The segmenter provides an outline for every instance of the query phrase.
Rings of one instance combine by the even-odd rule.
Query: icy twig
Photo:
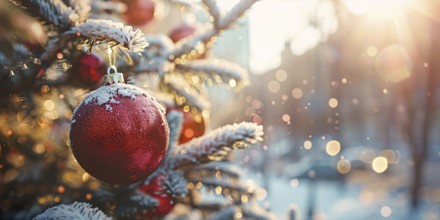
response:
[[[116,42],[130,51],[139,53],[143,51],[148,45],[141,30],[133,30],[133,27],[125,25],[122,23],[114,22],[109,20],[95,19],[89,19],[84,23],[79,25],[66,32],[66,34],[72,34],[82,36],[88,38],[88,41],[105,41],[107,42],[112,41]]]
[[[176,168],[206,163],[210,161],[217,161],[226,157],[233,150],[246,148],[249,144],[253,144],[262,141],[263,131],[263,126],[252,123],[243,122],[236,124],[223,126],[199,138],[194,139],[191,141],[178,147],[175,157],[174,164]]]
[[[240,65],[226,61],[227,60],[217,59],[212,58],[210,59],[198,60],[194,60],[178,64],[176,64],[176,69],[185,71],[189,71],[193,72],[197,74],[203,74],[209,76],[209,78],[214,79],[219,76],[223,83],[227,83],[233,80],[239,85],[244,86],[249,83],[248,74],[247,70],[241,67]]]
[[[93,208],[90,204],[86,203],[79,202],[75,202],[72,204],[67,205],[63,204],[59,205],[48,209],[43,213],[35,217],[34,220],[46,220],[69,219],[85,219],[106,220],[111,220],[111,218],[106,216],[103,212],[96,208]]]

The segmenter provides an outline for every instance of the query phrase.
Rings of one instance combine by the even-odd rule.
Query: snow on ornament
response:
[[[70,135],[71,147],[73,153],[79,164],[91,175],[99,180],[113,184],[130,184],[145,179],[155,170],[163,159],[169,142],[169,128],[165,116],[165,111],[155,98],[135,86],[124,84],[122,75],[114,67],[109,69],[106,79],[108,83],[88,94],[73,113]],[[115,72],[110,75],[111,70]]]

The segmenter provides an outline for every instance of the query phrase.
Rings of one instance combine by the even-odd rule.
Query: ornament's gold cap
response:
[[[105,77],[105,82],[108,84],[120,83],[124,83],[124,79],[123,74],[118,72],[115,66],[110,66],[107,70],[107,75]]]

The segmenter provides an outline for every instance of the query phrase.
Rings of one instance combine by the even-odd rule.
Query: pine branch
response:
[[[245,219],[262,220],[271,220],[276,219],[276,216],[275,216],[271,214],[266,211],[252,207],[243,207],[245,208],[239,207],[231,206],[227,208],[226,208],[212,216],[210,216],[209,220],[235,219],[236,213],[241,213],[241,218]]]
[[[84,23],[79,25],[64,33],[78,36],[87,38],[88,41],[93,42],[115,42],[132,52],[138,53],[143,51],[148,45],[141,30],[133,30],[133,27],[125,25],[122,23],[114,22],[109,20],[95,19],[89,19]]]
[[[223,178],[193,178],[195,179],[190,179],[191,182],[196,183],[200,182],[201,183],[208,189],[214,189],[217,187],[221,187],[222,191],[222,192],[226,189],[227,189],[231,192],[237,192],[239,196],[239,197],[235,199],[239,199],[241,195],[247,194],[248,192],[248,188],[246,184],[242,182],[230,181],[226,180]]]
[[[240,65],[226,61],[227,60],[218,59],[210,58],[212,59],[196,60],[192,60],[187,62],[176,64],[176,69],[185,71],[189,71],[193,72],[197,74],[205,75],[214,80],[218,77],[220,78],[222,83],[227,83],[233,80],[240,86],[246,86],[249,82],[247,70],[241,67]]]
[[[98,12],[103,12],[105,11],[113,13],[118,13],[120,14],[126,11],[127,10],[127,6],[123,3],[122,2],[108,1],[97,0],[93,0],[91,3],[91,7],[93,11]]]
[[[229,163],[221,162],[212,162],[210,163],[195,167],[196,168],[191,169],[191,173],[195,173],[200,174],[207,172],[209,173],[213,173],[213,176],[216,176],[216,173],[219,172],[223,175],[227,176],[229,178],[237,179],[244,174],[243,173],[243,172],[236,166]]]
[[[78,16],[78,22],[84,22],[89,16],[90,11],[91,9],[90,2],[91,4],[90,0],[69,0],[70,5],[76,13]]]
[[[149,44],[147,48],[142,52],[142,56],[139,58],[139,62],[134,71],[135,72],[151,72],[158,73],[161,77],[167,72],[171,72],[174,70],[174,66],[170,61],[169,63],[168,55],[173,48],[174,48],[174,44],[168,36],[162,35],[157,36],[146,36],[145,38]]]
[[[139,191],[138,188],[140,183],[136,183],[128,186],[120,187],[114,187],[109,185],[105,185],[98,190],[95,196],[100,200],[104,202],[113,201],[116,206],[116,215],[121,217],[128,218],[133,217],[133,215],[143,210],[151,208],[157,207],[159,204],[157,200]]]
[[[237,5],[232,8],[230,12],[226,13],[226,15],[222,16],[221,13],[217,13],[218,9],[218,5],[215,9],[215,4],[209,0],[207,1],[205,0],[204,3],[207,7],[213,7],[208,9],[208,13],[209,12],[218,17],[214,18],[214,25],[211,27],[202,28],[199,32],[192,37],[177,44],[175,49],[171,52],[169,56],[170,60],[173,60],[189,53],[200,44],[207,45],[212,41],[214,37],[218,36],[223,30],[228,28],[242,16],[246,10],[259,0],[244,0],[240,1]]]
[[[173,110],[166,114],[166,116],[168,123],[170,131],[170,139],[168,149],[167,151],[170,152],[170,151],[174,146],[179,138],[181,133],[183,119],[183,115],[181,112],[175,111]]]
[[[165,84],[168,90],[172,90],[171,91],[174,95],[176,99],[177,103],[182,104],[186,103],[191,106],[193,106],[198,109],[201,110],[205,110],[209,108],[210,107],[210,103],[203,97],[185,81],[183,78],[175,76],[171,76],[173,77],[169,77],[165,78]],[[179,103],[181,99],[181,96],[185,98],[183,103]]]
[[[47,35],[44,31],[43,26],[34,18],[26,14],[21,10],[17,9],[14,5],[7,1],[0,1],[0,33],[2,33],[0,37],[0,41],[15,42],[19,41],[24,42],[28,42],[34,44],[41,44],[47,42]]]
[[[69,205],[62,204],[48,209],[43,213],[35,217],[34,220],[48,220],[69,219],[83,219],[106,220],[111,220],[111,218],[106,216],[103,212],[96,208],[94,208],[88,203],[75,202]]]
[[[184,196],[188,193],[187,182],[182,173],[178,172],[172,172],[164,175],[165,179],[164,180],[164,185],[167,189],[167,190],[168,195],[170,195],[174,198],[179,198]]]
[[[17,0],[18,3],[26,8],[32,13],[37,16],[43,18],[47,22],[54,25],[59,28],[63,29],[68,29],[69,27],[77,25],[79,22],[79,15],[70,7],[65,5],[62,0]]]
[[[179,168],[201,164],[223,159],[223,158],[227,157],[232,150],[246,148],[249,144],[253,144],[262,141],[263,131],[263,127],[253,123],[243,122],[239,124],[227,125],[210,132],[210,133],[199,138],[196,138],[189,142],[178,147],[173,153],[175,154],[174,167]]]
[[[122,200],[117,200],[117,204],[116,213],[117,215],[125,218],[129,218],[145,209],[157,207],[159,204],[157,200],[147,195],[139,193],[136,193],[131,195],[128,199]]]
[[[218,30],[219,25],[219,21],[221,17],[221,13],[220,8],[217,4],[217,1],[215,0],[202,0],[203,5],[205,5],[206,9],[211,16],[214,24],[214,28],[217,28]]]

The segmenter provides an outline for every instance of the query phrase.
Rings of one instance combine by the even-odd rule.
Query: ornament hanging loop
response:
[[[107,70],[107,75],[105,77],[106,84],[123,83],[124,83],[124,78],[122,73],[119,73],[116,67],[116,66],[111,65]]]

